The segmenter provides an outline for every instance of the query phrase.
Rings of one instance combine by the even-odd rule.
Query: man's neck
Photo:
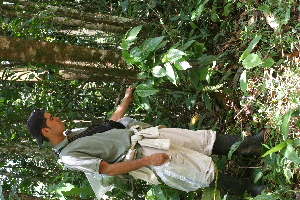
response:
[[[61,135],[61,136],[53,138],[51,138],[50,143],[54,146],[58,145],[59,143],[63,141],[66,137],[65,135]]]

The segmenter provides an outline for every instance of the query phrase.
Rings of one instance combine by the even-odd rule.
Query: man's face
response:
[[[48,130],[46,131],[50,131],[51,134],[56,136],[58,135],[62,135],[63,133],[66,129],[64,123],[58,118],[60,117],[55,117],[51,114],[46,112],[44,113],[44,117],[46,120],[46,124],[48,128],[43,128]]]

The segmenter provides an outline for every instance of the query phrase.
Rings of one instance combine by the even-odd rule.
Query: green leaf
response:
[[[224,10],[222,14],[225,16],[227,16],[232,10],[232,6],[233,8],[232,3],[228,3],[224,8]]]
[[[217,58],[216,56],[208,55],[210,56],[204,55],[198,59],[199,63],[204,66],[206,65],[210,65],[211,64],[218,59]]]
[[[204,101],[204,103],[207,109],[210,110],[212,109],[212,105],[210,96],[208,94],[204,92],[203,94],[202,92],[202,97]]]
[[[198,70],[199,74],[199,80],[201,80],[202,81],[207,79],[208,72],[208,68],[207,67],[203,67]]]
[[[179,70],[185,70],[192,67],[186,60],[182,59],[179,60],[174,63],[174,66]]]
[[[194,69],[190,69],[192,70],[189,70],[189,77],[192,84],[192,87],[193,85],[196,89],[197,88],[199,83],[200,79],[198,75],[197,71],[194,70]]]
[[[162,41],[164,37],[163,35],[162,37],[160,37],[150,38],[144,41],[141,45],[141,49],[145,50],[143,51],[151,52],[155,50]]]
[[[263,156],[262,154],[262,157],[266,157],[268,155],[272,153],[277,152],[284,148],[287,144],[287,142],[285,141],[281,143],[267,151]]]
[[[127,51],[122,51],[122,56],[127,63],[128,64],[134,64],[134,60]]]
[[[137,36],[140,31],[142,27],[143,26],[137,26],[139,27],[135,27],[128,32],[125,37],[126,38],[125,40],[129,42],[133,42],[137,37]]]
[[[130,57],[134,58],[133,59],[132,63],[135,64],[136,64],[143,61],[148,57],[149,53],[150,52],[146,52],[137,47],[134,47],[130,52]]]
[[[292,117],[296,117],[300,116],[300,105],[298,108],[294,110],[291,116]]]
[[[124,50],[128,50],[130,46],[130,42],[125,39],[122,39],[121,45],[121,49]]]
[[[253,53],[249,55],[244,59],[244,60],[242,64],[243,64],[243,65],[246,69],[250,69],[257,66],[262,63],[262,61],[260,57],[259,56],[259,55]]]
[[[196,24],[191,21],[190,24],[193,29],[199,29]]]
[[[197,94],[194,95],[190,94],[186,99],[186,105],[188,108],[189,109],[190,109],[195,106],[196,101],[197,97]]]
[[[152,68],[152,73],[154,77],[159,77],[157,78],[162,77],[166,76],[166,70],[160,66],[154,66],[156,67]]]
[[[250,53],[256,45],[260,40],[262,36],[263,35],[257,35],[250,43],[246,50],[245,50],[239,59],[239,61],[244,60]]]
[[[137,74],[138,79],[144,79],[148,78],[148,74],[144,72],[141,72]]]
[[[263,35],[257,35],[250,43],[247,49],[248,49],[249,53],[250,53],[260,40],[262,36]]]
[[[122,50],[128,50],[132,42],[137,39],[137,36],[140,31],[142,27],[143,26],[140,26],[136,27],[129,31],[126,35],[124,39],[122,39],[122,41],[121,46]]]
[[[191,19],[192,21],[196,20],[198,21],[202,13],[205,9],[204,5],[205,7],[205,4],[210,0],[206,0],[202,3],[200,0],[195,11],[192,12]]]
[[[272,66],[274,66],[272,65],[276,62],[271,58],[268,58],[264,60],[263,63],[263,67],[266,69],[270,68]]]
[[[244,70],[241,75],[240,78],[240,86],[241,90],[245,93],[247,92],[247,78],[246,74],[247,76],[246,72],[247,74],[246,70]]]
[[[176,85],[177,83],[176,73],[175,72],[172,65],[168,62],[169,63],[165,63],[164,65],[166,69],[166,73],[168,78],[172,83]]]
[[[182,51],[178,49],[170,49],[164,56],[162,60],[163,63],[171,62],[172,63],[182,58],[182,56],[186,55],[187,54]]]
[[[300,164],[300,159],[297,154],[292,145],[288,143],[287,142],[287,146],[285,146],[282,150],[281,154],[289,160],[297,164]]]
[[[230,150],[228,154],[228,159],[231,159],[232,155],[237,148],[239,147],[242,142],[243,141],[237,141],[239,142],[235,142],[230,148]]]
[[[192,59],[196,59],[200,58],[203,54],[203,53],[206,49],[203,43],[200,43],[196,42],[191,48],[191,52],[195,53],[191,56]]]
[[[296,148],[300,146],[300,139],[295,139],[293,142],[293,147]]]
[[[159,90],[154,88],[151,86],[145,84],[141,84],[137,86],[135,91],[136,91],[137,94],[142,97],[147,97],[152,95],[158,92]]]
[[[143,97],[139,96],[139,101],[141,105],[145,110],[150,111],[152,110],[150,105],[149,100],[147,97]]]
[[[285,114],[282,119],[282,123],[280,127],[280,131],[283,135],[285,139],[288,137],[289,125],[290,119],[293,111],[291,110],[293,109],[288,109],[288,110]]]

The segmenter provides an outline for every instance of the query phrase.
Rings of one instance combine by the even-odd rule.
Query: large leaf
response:
[[[154,88],[151,86],[145,84],[141,84],[137,86],[135,91],[136,91],[139,96],[143,97],[147,97],[152,95],[158,92],[159,90]]]
[[[150,52],[155,50],[162,41],[164,37],[163,35],[162,37],[160,37],[150,38],[144,41],[141,45],[141,49],[143,49],[145,51]]]
[[[297,164],[300,164],[300,159],[295,150],[293,146],[291,145],[293,144],[287,143],[287,145],[283,148],[281,153],[289,160]]]
[[[130,57],[134,58],[133,59],[133,64],[135,64],[139,62],[141,62],[147,58],[149,54],[149,52],[144,51],[141,49],[137,47],[135,47],[131,49],[130,53]]]
[[[244,70],[241,75],[240,78],[240,86],[241,90],[245,93],[247,92],[247,83],[246,70]]]
[[[137,38],[137,36],[140,31],[142,27],[143,26],[137,26],[139,27],[135,27],[128,32],[125,37],[126,41],[132,42],[133,41]]]
[[[128,49],[133,41],[137,39],[137,36],[140,31],[142,27],[143,26],[140,26],[136,27],[131,30],[127,33],[125,37],[122,41],[121,46],[122,50],[128,50]]]
[[[259,55],[252,53],[253,54],[249,54],[244,60],[242,64],[243,64],[243,65],[246,69],[250,69],[257,66],[262,63],[262,61],[260,57],[259,56]]]
[[[240,61],[245,59],[250,53],[256,45],[260,40],[262,36],[263,35],[259,35],[257,36],[252,40],[247,48],[240,57],[239,60]]]
[[[282,123],[280,127],[280,131],[283,135],[285,139],[288,137],[289,128],[289,124],[292,113],[293,112],[292,109],[289,109],[283,117],[282,119]]]

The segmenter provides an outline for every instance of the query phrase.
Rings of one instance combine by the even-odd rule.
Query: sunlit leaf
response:
[[[262,63],[262,61],[260,57],[259,56],[259,55],[252,53],[253,54],[249,54],[244,60],[242,64],[243,64],[243,65],[246,69],[250,69],[257,66]]]
[[[137,26],[139,27],[135,27],[127,33],[125,37],[122,41],[121,46],[122,50],[128,50],[128,49],[133,41],[137,39],[137,36],[140,31],[142,27],[143,26]]]
[[[263,156],[262,154],[262,157],[266,157],[268,155],[272,153],[277,152],[284,148],[286,146],[287,142],[285,141],[281,143],[267,151]]]
[[[194,125],[198,122],[201,117],[202,116],[198,114],[194,116],[193,116],[190,121],[190,125]]]
[[[164,65],[166,69],[166,73],[168,78],[172,83],[176,85],[177,83],[176,79],[176,75],[172,65],[169,63],[165,63],[165,65]]]
[[[187,61],[183,60],[184,61],[176,61],[174,64],[175,67],[179,70],[185,70],[192,67]]]
[[[167,62],[171,62],[171,63],[176,61],[182,58],[182,56],[186,55],[187,54],[182,51],[178,49],[170,49],[164,56],[162,60],[165,64]]]
[[[154,77],[162,77],[166,76],[166,70],[160,66],[156,66],[152,69],[152,73]]]
[[[245,93],[247,92],[247,79],[246,74],[247,74],[246,70],[244,70],[241,75],[240,78],[240,86],[241,90]]]

